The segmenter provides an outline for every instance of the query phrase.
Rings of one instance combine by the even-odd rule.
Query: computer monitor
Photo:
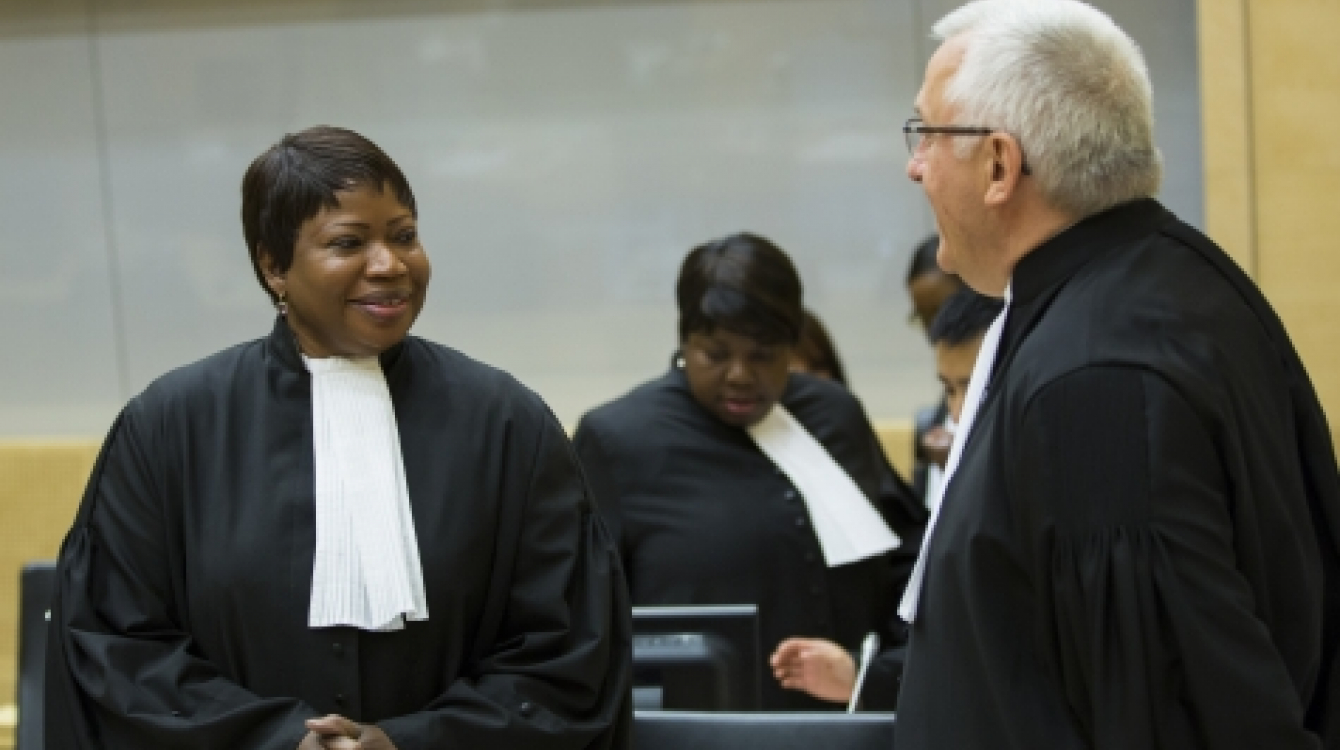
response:
[[[759,710],[761,703],[761,675],[764,662],[760,647],[757,607],[753,605],[718,605],[711,606],[637,607],[633,608],[634,702],[636,708],[644,710],[717,711],[738,711]]]
[[[642,750],[809,750],[816,748],[840,748],[844,750],[888,750],[894,747],[894,729],[896,717],[893,713],[794,712],[694,712],[641,710],[634,714],[632,747]]]

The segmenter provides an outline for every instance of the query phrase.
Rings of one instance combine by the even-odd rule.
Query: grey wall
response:
[[[745,228],[770,236],[795,256],[805,277],[808,301],[829,322],[866,406],[875,417],[901,417],[936,395],[929,354],[910,325],[901,280],[910,247],[933,227],[923,197],[904,176],[905,155],[900,132],[931,50],[927,28],[951,3],[934,0],[860,0],[417,2],[158,0],[21,0],[0,4],[0,349],[0,437],[102,433],[121,404],[162,372],[268,330],[271,313],[250,272],[237,218],[239,179],[249,160],[284,133],[317,123],[345,124],[376,140],[401,164],[419,196],[422,234],[436,270],[428,305],[415,331],[509,370],[543,394],[564,421],[662,370],[674,343],[673,278],[684,252],[705,239]],[[1194,0],[1101,1],[1142,43],[1154,74],[1160,143],[1167,162],[1166,202],[1196,224],[1202,216]]]

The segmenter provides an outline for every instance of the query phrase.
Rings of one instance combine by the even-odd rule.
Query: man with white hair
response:
[[[948,465],[946,487],[900,609],[912,626],[897,723],[897,750],[1125,748],[1315,748],[1340,746],[1340,556],[1340,478],[1326,420],[1304,369],[1279,321],[1257,288],[1214,244],[1155,202],[1161,160],[1153,141],[1150,82],[1137,45],[1103,14],[1075,0],[978,0],[946,16],[934,29],[942,44],[931,58],[908,133],[909,177],[923,185],[942,235],[938,263],[978,291],[1007,301],[982,344]]]

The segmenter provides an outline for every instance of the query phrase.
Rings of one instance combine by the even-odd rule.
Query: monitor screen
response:
[[[760,706],[760,681],[764,662],[760,649],[757,609],[756,605],[720,605],[716,606],[639,607],[633,608],[634,706],[642,710],[721,711],[757,710]]]

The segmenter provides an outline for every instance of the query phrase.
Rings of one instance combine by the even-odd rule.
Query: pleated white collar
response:
[[[747,430],[761,450],[790,480],[803,498],[827,565],[834,568],[896,549],[902,544],[854,481],[829,453],[779,402],[762,420]]]
[[[373,632],[403,629],[405,620],[427,620],[428,613],[421,565],[395,417],[388,386],[378,358],[301,357],[311,376],[315,495],[316,539],[308,627],[352,626]]]

